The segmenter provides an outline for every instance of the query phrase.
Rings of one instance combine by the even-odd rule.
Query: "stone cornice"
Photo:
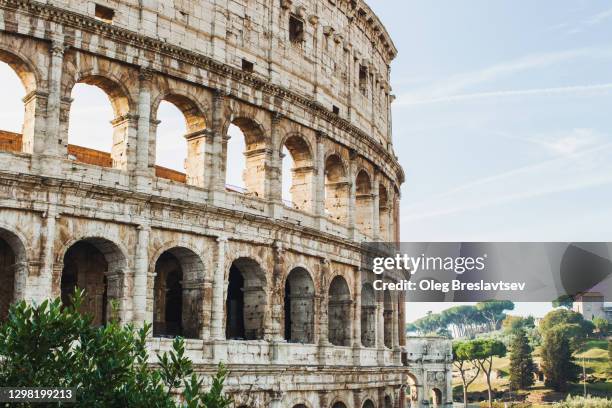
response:
[[[210,71],[226,77],[266,93],[272,97],[279,97],[287,100],[294,104],[307,108],[316,116],[361,139],[367,146],[380,155],[381,160],[390,164],[399,184],[403,183],[405,178],[404,173],[395,156],[365,132],[327,109],[318,102],[278,85],[270,83],[266,80],[242,71],[198,53],[142,35],[136,32],[101,22],[93,18],[71,11],[33,1],[19,0],[0,0],[0,8],[24,11],[31,15],[66,26],[91,32],[108,38],[115,42],[134,46],[156,52],[165,54],[173,58]],[[74,38],[66,37],[66,44],[71,46],[74,42]]]

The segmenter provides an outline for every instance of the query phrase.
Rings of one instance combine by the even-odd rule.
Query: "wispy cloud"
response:
[[[477,99],[522,96],[553,95],[566,94],[573,94],[604,91],[606,92],[612,90],[612,83],[603,83],[605,84],[584,85],[560,87],[542,88],[514,90],[483,92],[460,94],[418,99],[412,97],[400,98],[395,105],[400,106],[430,104],[439,103],[458,102]]]
[[[599,25],[612,18],[612,8],[602,11],[586,18],[576,24],[572,26],[566,25],[570,27],[567,33],[570,34],[576,34],[584,31],[589,28]]]
[[[472,87],[486,83],[490,83],[505,77],[509,77],[518,73],[545,67],[567,61],[583,58],[612,58],[612,48],[595,48],[590,47],[578,49],[529,55],[473,71],[436,80],[430,85],[399,95],[396,105],[409,105],[456,100],[471,99],[479,97],[487,97],[517,95],[527,95],[542,90],[509,91],[470,93],[466,92]],[[574,87],[566,87],[566,92]],[[575,91],[581,88],[576,87]]]
[[[433,217],[445,216],[484,208],[516,201],[526,200],[555,193],[573,191],[612,183],[612,167],[601,162],[610,156],[612,149],[612,143],[603,143],[584,149],[579,149],[574,153],[569,153],[541,162],[520,167],[504,172],[465,183],[441,194],[431,196],[426,200],[407,207],[403,211],[402,221],[422,220]],[[473,200],[476,195],[479,200]],[[446,205],[440,203],[451,203]]]

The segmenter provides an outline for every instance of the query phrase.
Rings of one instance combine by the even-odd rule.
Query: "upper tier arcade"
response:
[[[201,1],[187,0],[124,0],[120,1],[48,0],[47,3],[110,23],[114,26],[134,31],[151,38],[195,52],[236,69],[251,72],[253,77],[282,87],[316,101],[324,108],[351,122],[386,147],[391,142],[390,121],[390,64],[397,51],[386,30],[369,7],[362,0],[205,0]]]

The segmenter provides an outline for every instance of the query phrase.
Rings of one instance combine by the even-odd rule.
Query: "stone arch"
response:
[[[430,391],[430,405],[434,407],[438,407],[442,406],[442,391],[438,388],[432,388]]]
[[[193,250],[180,246],[176,246],[166,250],[156,258],[154,270],[156,274],[154,284],[154,309],[153,336],[175,336],[179,335],[188,338],[195,338],[199,337],[202,324],[201,317],[202,313],[202,292],[200,283],[204,274],[204,265],[200,257]]]
[[[70,302],[70,298],[75,288],[84,289],[85,297],[82,307],[82,311],[91,315],[93,325],[104,325],[111,317],[112,306],[111,301],[120,301],[124,285],[124,276],[127,266],[126,253],[115,243],[105,238],[95,237],[89,237],[72,241],[63,254],[61,264],[62,268],[60,284],[62,301],[66,304]]]
[[[37,111],[37,100],[36,93],[41,82],[40,74],[33,63],[26,57],[17,51],[6,48],[4,45],[0,45],[0,62],[6,63],[13,71],[17,76],[23,87],[26,95],[23,99],[23,121],[20,133],[6,132],[0,131],[0,150],[4,151],[33,153],[34,149],[34,136]]]
[[[379,184],[379,206],[378,210],[379,214],[379,232],[380,236],[383,241],[390,241],[390,211],[389,194],[387,189],[384,184]]]
[[[232,116],[232,118],[225,127],[225,134],[228,134],[231,124],[239,129],[244,141],[244,150],[242,153],[245,158],[245,162],[242,173],[242,179],[244,186],[244,190],[235,186],[229,186],[230,190],[242,192],[255,196],[263,198],[265,194],[266,176],[267,145],[268,140],[264,126],[252,118],[244,116]],[[232,144],[239,145],[236,141],[232,142],[233,137],[228,137],[229,140],[224,148],[223,156],[225,156],[226,170],[228,166],[228,152],[232,151]]]
[[[257,340],[263,339],[264,329],[264,317],[267,306],[266,277],[264,271],[258,262],[253,257],[239,257],[232,262],[229,269],[226,302],[226,339]]]
[[[325,195],[325,210],[328,216],[334,220],[341,223],[346,224],[348,220],[348,206],[350,187],[346,177],[347,173],[346,167],[340,155],[333,153],[326,156],[324,169],[325,181],[324,191]]]
[[[371,236],[372,234],[373,208],[372,185],[371,179],[369,174],[366,170],[362,169],[357,174],[355,181],[355,185],[356,199],[355,203],[356,207],[356,213],[355,217],[357,229],[363,233],[363,234]]]
[[[22,238],[12,231],[0,227],[0,321],[4,320],[8,317],[8,313],[10,306],[14,301],[23,297],[20,293],[24,285],[27,274],[27,249]]]
[[[366,399],[362,405],[362,408],[375,408],[375,404],[374,403],[371,399]]]
[[[290,190],[292,207],[301,210],[311,212],[313,209],[314,185],[314,170],[313,151],[308,139],[298,133],[290,133],[284,137],[280,147],[281,151],[279,152],[281,159],[285,155],[282,151],[287,150],[292,159],[294,165],[291,169],[291,185]]]
[[[302,267],[295,267],[290,271],[285,280],[284,293],[284,325],[285,341],[296,343],[314,343],[314,304],[315,292],[314,281],[309,271]]]
[[[204,109],[193,96],[172,90],[159,95],[153,102],[151,115],[155,136],[150,144],[156,147],[151,151],[155,152],[155,176],[201,187],[205,187],[205,151],[207,122]],[[162,102],[167,102],[175,107],[183,116],[185,124],[186,134],[181,135],[177,134],[177,138],[184,138],[186,142],[186,148],[183,157],[185,159],[183,171],[176,169],[169,169],[158,164],[159,142],[158,126],[161,122],[158,119],[159,108]]]
[[[372,283],[367,282],[362,285],[361,294],[361,342],[364,347],[376,347],[376,295]]]
[[[385,395],[384,398],[383,404],[383,408],[393,408],[393,400],[391,396],[389,395]]]
[[[408,405],[409,406],[416,404],[416,402],[421,400],[421,397],[419,395],[419,384],[415,375],[411,373],[407,373],[407,377],[408,381],[407,383],[408,391],[407,393],[408,399],[413,403]]]
[[[124,170],[128,169],[128,152],[130,136],[134,139],[136,130],[136,108],[124,79],[116,77],[113,73],[97,69],[80,70],[73,78],[65,82],[63,91],[65,95],[72,95],[74,89],[77,84],[86,84],[100,89],[108,98],[113,110],[114,117],[111,122],[113,130],[111,136],[111,148],[110,152],[101,151],[84,146],[71,145],[70,134],[70,113],[73,107],[71,102],[64,102],[69,105],[62,108],[68,111],[68,115],[62,115],[63,129],[68,136],[68,144],[67,149],[68,157],[78,162],[105,167],[111,167]],[[72,101],[71,96],[66,99]]]
[[[329,342],[338,346],[350,346],[351,342],[352,323],[351,314],[351,309],[352,303],[350,290],[345,278],[340,275],[336,275],[331,281],[328,292],[328,332]]]
[[[347,406],[344,402],[340,401],[337,401],[332,404],[334,405],[331,405],[331,408],[347,408]]]
[[[384,346],[388,348],[393,348],[393,303],[390,291],[386,289],[383,294],[383,315],[384,337]]]

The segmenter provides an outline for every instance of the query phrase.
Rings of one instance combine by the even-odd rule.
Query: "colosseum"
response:
[[[227,363],[231,373],[226,386],[237,407],[310,408],[389,408],[451,405],[449,346],[438,339],[404,337],[405,305],[403,294],[373,291],[373,273],[362,267],[360,254],[362,241],[399,241],[399,189],[405,177],[392,148],[390,65],[397,51],[385,28],[363,0],[0,0],[0,59],[16,72],[25,90],[23,127],[20,133],[0,131],[0,318],[5,318],[10,302],[22,299],[39,302],[48,297],[66,297],[76,286],[87,290],[85,308],[99,325],[105,322],[114,303],[121,322],[154,323],[149,345],[153,351],[169,349],[174,336],[185,336],[189,355],[204,378],[209,378],[219,360]],[[94,85],[106,93],[113,108],[112,149],[106,153],[72,144],[68,134],[73,88],[78,84]],[[162,100],[181,110],[187,127],[184,173],[155,165],[157,113]],[[226,182],[228,130],[232,124],[244,134],[244,189],[231,188]],[[290,201],[281,199],[283,150],[292,157]]]

